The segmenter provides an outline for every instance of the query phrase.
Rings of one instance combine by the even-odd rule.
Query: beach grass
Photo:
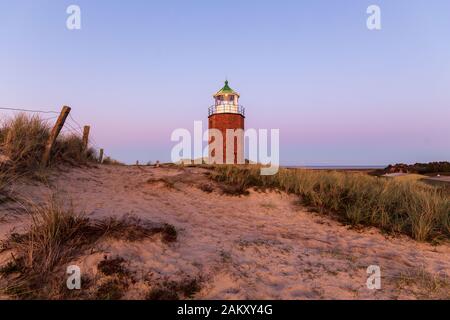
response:
[[[37,171],[41,168],[41,162],[47,141],[50,135],[51,129],[50,125],[44,120],[38,116],[32,116],[22,113],[20,113],[4,121],[0,127],[0,153],[2,157],[1,170],[22,175],[30,175]],[[82,138],[78,135],[72,134],[61,134],[58,138],[52,150],[50,161],[50,166],[62,163],[75,164],[84,164],[91,160],[95,160],[95,153],[94,149],[83,150]]]
[[[112,239],[130,242],[140,242],[159,233],[162,242],[167,244],[177,241],[177,231],[173,225],[154,223],[141,220],[133,216],[125,216],[120,219],[113,218],[98,220],[93,220],[81,214],[75,213],[73,209],[64,205],[60,199],[54,195],[42,204],[28,203],[24,205],[30,217],[30,223],[23,233],[12,232],[7,239],[0,242],[0,253],[8,252],[11,256],[10,260],[0,267],[0,288],[0,292],[21,299],[54,299],[63,298],[67,291],[64,285],[64,268],[69,262],[74,260],[93,249],[96,243],[103,240]]]
[[[447,194],[438,188],[424,184],[419,181],[409,180],[404,181],[371,176],[363,173],[357,173],[330,171],[320,171],[300,169],[280,169],[278,173],[272,176],[260,176],[260,168],[256,166],[215,166],[213,177],[216,181],[225,183],[241,190],[245,190],[254,187],[261,189],[277,189],[292,194],[298,195],[301,204],[323,213],[331,213],[344,223],[353,225],[374,226],[393,234],[405,234],[419,241],[448,241],[450,237],[450,199]]]

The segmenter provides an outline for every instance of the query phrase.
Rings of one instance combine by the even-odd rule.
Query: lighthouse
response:
[[[244,157],[244,130],[245,108],[239,104],[240,94],[231,89],[227,80],[223,88],[213,95],[214,101],[214,105],[208,108],[208,119],[210,136],[209,143],[210,148],[211,148],[215,139],[214,132],[220,132],[223,140],[223,163],[230,164],[241,164],[245,162]],[[213,149],[210,153],[210,158],[215,156],[216,156],[216,164],[221,162],[217,160],[217,156],[214,154],[218,151]]]

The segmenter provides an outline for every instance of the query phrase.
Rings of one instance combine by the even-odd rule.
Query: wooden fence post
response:
[[[47,141],[47,142],[42,159],[42,164],[43,166],[47,166],[50,159],[51,151],[56,140],[61,130],[64,125],[65,121],[71,110],[71,108],[65,105],[62,109],[60,114],[55,124]]]
[[[105,149],[100,149],[99,158],[99,163],[101,164],[103,162],[104,150]]]
[[[84,126],[83,131],[82,143],[83,145],[83,152],[87,151],[89,138],[90,126]]]

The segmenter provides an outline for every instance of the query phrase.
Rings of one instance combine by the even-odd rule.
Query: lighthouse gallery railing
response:
[[[230,113],[235,114],[239,114],[243,116],[245,116],[245,109],[244,107],[240,105],[226,104],[219,104],[221,105],[216,105],[209,107],[208,112],[208,116],[210,116],[216,114]]]

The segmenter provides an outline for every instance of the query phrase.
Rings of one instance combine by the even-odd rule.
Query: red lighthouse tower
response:
[[[239,105],[239,101],[240,95],[229,87],[228,81],[225,81],[224,87],[215,94],[214,93],[215,104],[209,108],[209,129],[217,129],[222,133],[223,141],[223,163],[232,163],[236,164],[240,163],[244,163],[244,130],[245,108]],[[233,135],[230,140],[230,133],[234,134]],[[211,151],[212,155],[213,157],[215,151]],[[212,141],[210,137],[210,147]],[[228,162],[227,159],[227,151],[228,153]]]

